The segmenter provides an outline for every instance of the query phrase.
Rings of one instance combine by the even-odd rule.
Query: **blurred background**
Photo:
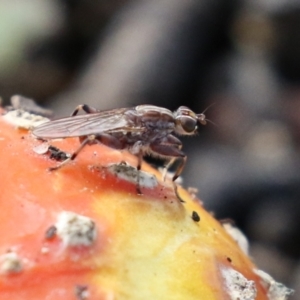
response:
[[[300,290],[300,49],[300,2],[295,0],[111,0],[0,0],[0,93],[4,104],[8,104],[11,96],[17,94],[32,98],[45,107],[53,109],[57,117],[69,115],[78,104],[85,103],[100,109],[133,106],[144,103],[163,106],[173,110],[183,104],[198,113],[206,111],[207,118],[215,123],[199,128],[199,135],[192,138],[183,138],[184,150],[188,155],[188,162],[183,175],[185,186],[199,188],[198,194],[207,209],[213,212],[218,219],[230,218],[246,233],[251,243],[250,254],[259,267],[290,287]]]

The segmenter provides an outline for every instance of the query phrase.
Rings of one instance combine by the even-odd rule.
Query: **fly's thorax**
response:
[[[175,127],[175,121],[173,115],[171,111],[167,109],[155,106],[149,105],[141,105],[136,107],[136,112],[138,113],[140,121],[139,123],[147,130],[147,134],[150,135],[160,132],[164,135],[165,130],[168,134],[169,133],[173,131]]]
[[[135,107],[135,110],[139,113],[137,114],[144,115],[154,115],[158,114],[159,115],[163,115],[161,114],[167,115],[171,118],[173,118],[173,113],[169,110],[165,108],[152,105],[139,105]]]

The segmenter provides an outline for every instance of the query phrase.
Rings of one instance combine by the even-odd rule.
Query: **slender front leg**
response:
[[[180,202],[184,202],[181,198],[178,193],[178,189],[176,184],[175,181],[180,175],[185,165],[187,157],[186,156],[179,148],[178,144],[169,145],[159,144],[154,143],[150,145],[151,150],[156,153],[163,156],[168,157],[172,157],[171,161],[169,162],[172,162],[177,159],[180,159],[181,161],[180,165],[178,166],[172,179],[174,190],[174,192],[176,196],[179,200]]]
[[[171,158],[165,166],[162,174],[163,180],[164,181],[165,181],[167,173],[167,172],[170,167],[175,161],[177,159],[181,157],[185,160],[183,151],[181,151],[182,145],[181,141],[176,137],[170,134],[166,138],[161,141],[160,145],[160,149],[157,149],[157,145],[154,144],[154,149],[152,146],[152,150],[156,152],[165,156],[171,156]],[[179,173],[175,179],[174,178],[176,174],[177,173],[174,174],[173,181],[177,179],[182,171],[183,168],[185,164],[184,160],[182,163],[181,170],[179,167],[177,170],[178,174]],[[157,152],[159,151],[163,151],[161,153]],[[161,149],[161,146],[163,146],[163,149]],[[169,153],[173,153],[175,155],[173,155]],[[180,151],[176,151],[176,150],[176,149]],[[172,148],[171,150],[169,149]]]
[[[162,173],[162,176],[164,182],[166,179],[167,174],[168,170],[178,158],[176,157],[174,157],[170,159],[166,166],[165,165]],[[173,181],[177,179],[178,177],[178,176],[174,179],[173,177]],[[182,168],[182,170],[184,166],[183,164]],[[182,147],[178,148],[180,150],[181,148]],[[185,162],[184,163],[185,165]],[[181,174],[181,171],[180,172]]]
[[[155,144],[151,144],[150,147],[152,151],[162,156],[168,157],[172,157],[171,162],[177,159],[177,160],[181,160],[180,164],[177,168],[174,175],[173,176],[172,181],[175,181],[180,175],[185,165],[187,157],[186,156],[179,148],[178,150],[178,145],[169,145]]]

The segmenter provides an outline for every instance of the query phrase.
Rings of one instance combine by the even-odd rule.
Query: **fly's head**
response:
[[[198,126],[198,124],[206,125],[206,123],[207,123],[205,114],[201,113],[202,114],[196,114],[191,110],[187,107],[183,106],[180,106],[174,113],[175,125],[176,123],[175,131],[177,134],[184,135],[192,135],[196,133]]]

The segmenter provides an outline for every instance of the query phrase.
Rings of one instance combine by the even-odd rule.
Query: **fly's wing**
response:
[[[47,122],[40,125],[33,130],[34,135],[39,138],[49,139],[73,137],[77,137],[103,133],[108,133],[122,131],[141,131],[144,129],[137,127],[135,127],[131,120],[124,113],[131,109],[126,108],[122,109],[117,109],[89,114],[83,115],[72,116],[59,119]]]

